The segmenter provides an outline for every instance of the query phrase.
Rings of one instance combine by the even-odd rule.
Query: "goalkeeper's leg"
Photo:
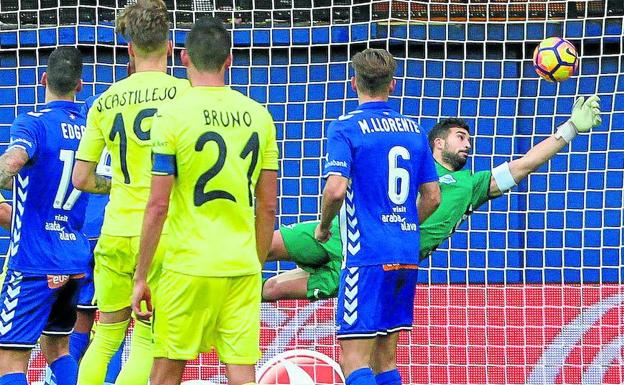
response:
[[[274,276],[263,282],[262,293],[262,297],[263,301],[274,301],[284,299],[307,299],[309,273],[299,268],[297,268]]]
[[[319,243],[314,237],[314,232],[317,222],[304,222],[291,226],[284,226],[274,232],[268,261],[282,260],[295,262],[300,268],[274,276],[263,282],[262,297],[263,301],[273,301],[283,299],[303,299],[316,300],[336,297],[342,261],[342,250],[338,230],[333,228],[334,233],[331,240],[325,244]]]

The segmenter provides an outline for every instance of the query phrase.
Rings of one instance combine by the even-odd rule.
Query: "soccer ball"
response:
[[[566,80],[577,71],[578,65],[578,55],[574,46],[567,40],[557,37],[549,37],[541,42],[535,49],[533,55],[534,67],[537,74],[544,79],[550,82],[558,82]]]

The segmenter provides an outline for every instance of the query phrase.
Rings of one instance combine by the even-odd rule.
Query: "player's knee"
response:
[[[255,378],[254,365],[236,365],[226,364],[226,375],[229,384],[243,385],[246,384],[254,383]]]
[[[263,300],[268,301],[275,301],[280,299],[281,293],[278,281],[273,278],[270,278],[264,283],[262,291],[262,296]]]
[[[0,376],[9,373],[17,373],[21,372],[26,373],[28,369],[28,365],[30,356],[30,350],[20,350],[8,349],[0,348]]]
[[[357,350],[351,349],[347,350],[343,349],[339,363],[343,373],[347,376],[354,371],[362,368],[369,367],[371,360],[370,356],[365,349]]]
[[[111,312],[104,312],[100,311],[99,322],[105,324],[110,324],[124,322],[130,320],[131,312],[131,308],[127,307],[117,311]]]

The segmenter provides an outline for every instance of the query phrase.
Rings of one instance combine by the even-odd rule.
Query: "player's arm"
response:
[[[271,170],[261,170],[255,189],[256,204],[255,215],[256,248],[261,264],[264,264],[270,249],[274,228],[277,204],[277,171]]]
[[[149,319],[152,314],[151,294],[147,282],[147,275],[150,269],[154,255],[160,239],[165,220],[167,216],[169,205],[169,201],[174,181],[174,175],[152,175],[150,196],[145,210],[141,235],[139,256],[134,278],[135,283],[132,304],[133,310],[139,319]],[[141,310],[141,302],[146,301],[146,311]]]
[[[86,192],[100,194],[109,194],[111,186],[111,180],[96,173],[96,169],[102,153],[105,147],[105,140],[101,130],[98,125],[99,112],[90,109],[87,119],[87,128],[81,140],[77,154],[72,176],[72,183],[76,189]]]
[[[8,190],[13,188],[13,178],[29,160],[29,156],[26,150],[19,146],[11,146],[0,158],[0,188]]]
[[[323,192],[321,214],[321,220],[315,232],[315,238],[321,242],[326,242],[331,237],[330,230],[332,221],[338,213],[344,201],[349,181],[349,179],[341,175],[329,175]]]
[[[168,212],[170,197],[177,171],[177,165],[173,131],[176,124],[162,115],[156,112],[152,125],[151,133],[153,158],[151,188],[149,197],[144,214],[142,230],[140,241],[139,256],[134,278],[134,287],[132,299],[132,309],[139,319],[149,319],[152,314],[152,308],[150,288],[147,283],[147,276],[150,269]],[[141,302],[146,302],[146,311],[141,310]]]
[[[419,222],[421,224],[432,214],[433,214],[440,204],[441,200],[440,189],[438,181],[425,183],[420,185],[419,190],[419,195],[417,203],[417,208],[418,212]]]
[[[427,138],[424,133],[421,134],[422,144],[424,149],[421,154],[419,162],[420,167],[419,192],[419,196],[417,200],[417,206],[419,221],[420,225],[439,207],[441,200],[441,195],[438,181],[438,177],[433,156],[429,147]]]
[[[315,238],[322,243],[327,242],[331,236],[330,229],[332,221],[340,209],[344,200],[349,183],[351,174],[352,153],[351,152],[353,145],[345,131],[349,126],[343,126],[340,122],[336,121],[329,125],[326,152],[327,153],[323,174],[326,179],[326,184],[323,193],[321,208],[321,221],[315,231]]]
[[[1,193],[0,196],[0,227],[9,230],[11,225],[12,210],[12,206],[6,202],[5,198]]]
[[[596,127],[601,123],[599,99],[595,94],[586,100],[581,96],[575,101],[570,119],[558,128],[555,133],[532,148],[522,157],[494,168],[490,182],[489,197],[493,198],[499,196],[516,185],[549,160],[563,148],[579,133],[588,132],[591,128]]]
[[[13,185],[13,178],[30,160],[35,158],[38,152],[38,148],[40,141],[40,136],[43,128],[39,120],[42,114],[33,112],[18,116],[13,123],[10,129],[10,142],[9,146],[5,152],[0,158],[0,189],[12,189]]]
[[[80,160],[78,159],[75,164],[72,176],[72,183],[76,189],[86,192],[100,194],[109,194],[111,187],[111,179],[103,176],[96,173],[98,163],[89,161]]]
[[[261,166],[259,177],[256,184],[254,193],[256,201],[255,208],[255,219],[256,249],[260,263],[263,265],[266,260],[270,250],[273,235],[277,205],[277,181],[278,159],[278,151],[276,139],[276,128],[272,117],[267,111],[263,111],[265,121],[264,142],[262,148]]]

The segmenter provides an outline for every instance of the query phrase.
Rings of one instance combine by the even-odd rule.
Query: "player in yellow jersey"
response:
[[[221,361],[226,364],[226,374],[231,385],[254,384],[254,366],[260,355],[259,347],[261,264],[268,253],[274,228],[276,204],[277,152],[274,123],[268,111],[258,103],[224,85],[224,74],[232,62],[230,37],[220,21],[212,18],[202,18],[195,23],[188,36],[182,59],[193,87],[173,103],[160,107],[152,125],[154,163],[150,198],[145,213],[133,298],[133,309],[139,316],[148,317],[152,314],[148,273],[167,214],[170,236],[177,241],[169,245],[162,266],[162,276],[154,295],[154,365],[151,376],[151,385],[179,384],[187,361],[215,347]],[[147,301],[147,311],[142,312],[139,306]]]
[[[167,58],[172,52],[166,6],[162,0],[139,0],[124,9],[116,19],[117,31],[128,40],[128,52],[135,64],[136,72],[131,76],[114,84],[100,96],[89,111],[86,132],[79,146],[73,180],[77,188],[89,192],[98,190],[95,175],[96,166],[105,147],[111,154],[112,186],[100,238],[94,251],[95,264],[94,271],[95,295],[100,314],[97,332],[81,362],[78,381],[79,385],[102,385],[108,363],[125,337],[131,314],[132,280],[136,264],[143,212],[149,196],[151,161],[151,145],[150,132],[153,116],[157,108],[179,97],[190,85],[187,80],[178,79],[166,74]],[[146,385],[151,367],[151,333],[149,323],[135,322],[130,358],[117,379],[117,384]],[[150,275],[150,284],[154,284],[160,273],[158,255]]]

